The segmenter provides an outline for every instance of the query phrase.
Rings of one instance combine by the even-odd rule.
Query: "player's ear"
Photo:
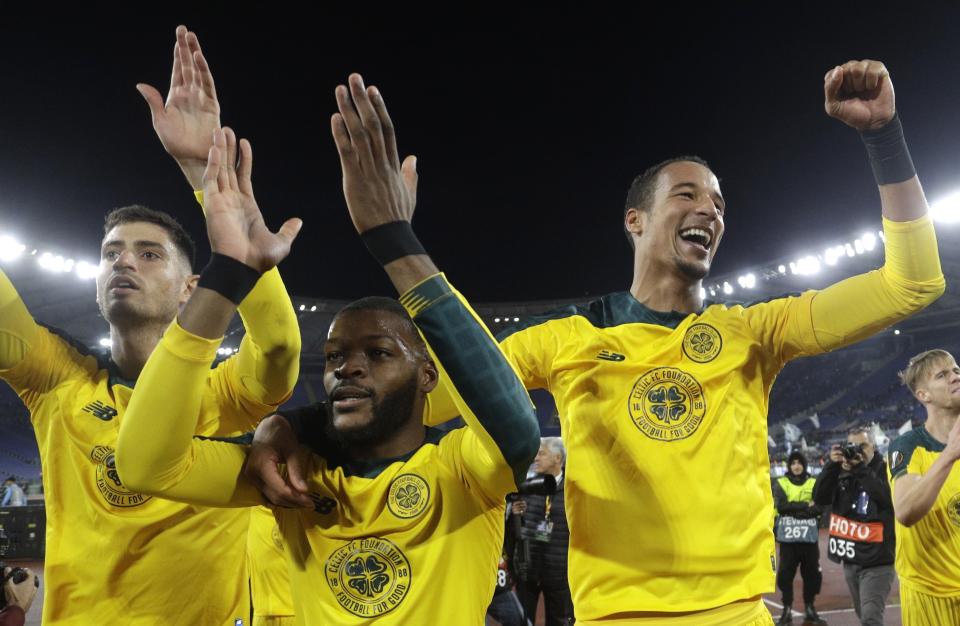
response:
[[[626,210],[624,218],[624,228],[633,235],[640,236],[643,232],[647,218],[649,212],[638,208],[633,207]]]
[[[422,393],[429,393],[435,389],[439,381],[439,374],[436,365],[432,359],[428,359],[420,366],[419,377],[419,388]]]
[[[199,274],[188,274],[184,279],[183,286],[180,298],[180,306],[184,306],[197,286],[199,278]]]

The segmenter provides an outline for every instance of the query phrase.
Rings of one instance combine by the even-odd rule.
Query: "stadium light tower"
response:
[[[11,261],[16,259],[22,254],[26,247],[11,236],[5,235],[0,237],[0,261]]]
[[[953,223],[960,222],[960,192],[956,192],[951,195],[945,197],[933,203],[930,208],[930,212],[933,219],[940,223]]]

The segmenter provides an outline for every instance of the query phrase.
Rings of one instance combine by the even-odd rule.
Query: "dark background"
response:
[[[318,3],[309,17],[303,8],[262,2],[256,10],[220,2],[197,9],[150,11],[149,5],[63,14],[54,9],[26,16],[0,7],[0,230],[83,259],[96,260],[104,211],[135,201],[172,212],[203,242],[200,212],[179,171],[155,138],[146,105],[133,86],[143,80],[167,92],[175,25],[184,23],[197,32],[216,79],[225,122],[252,141],[255,151],[254,181],[260,205],[272,226],[295,214],[306,221],[301,237],[282,269],[291,292],[304,296],[348,298],[393,291],[352,230],[341,194],[339,166],[329,130],[334,86],[356,70],[386,95],[403,154],[418,154],[421,187],[415,229],[437,262],[468,297],[481,302],[577,297],[627,289],[631,276],[631,255],[621,232],[623,198],[633,175],[662,158],[693,152],[709,160],[720,179],[727,203],[726,234],[713,271],[721,274],[834,243],[879,225],[879,199],[856,133],[823,113],[823,73],[848,59],[877,58],[888,64],[912,154],[931,201],[960,187],[957,141],[960,118],[960,8],[926,8],[923,3],[844,5],[730,5],[711,10],[680,3],[664,9],[567,2],[541,6],[451,5],[429,11],[416,6],[357,4],[332,10]]]

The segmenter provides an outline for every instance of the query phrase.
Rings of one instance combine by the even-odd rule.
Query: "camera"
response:
[[[3,588],[7,581],[12,579],[15,584],[21,583],[27,579],[28,575],[25,569],[18,567],[12,568],[8,575],[3,575],[6,568],[6,564],[0,560],[0,610],[6,607],[7,601]],[[9,539],[1,526],[0,529],[0,557],[5,556],[7,550],[9,546]],[[39,587],[39,579],[35,582]]]
[[[850,460],[854,460],[863,455],[863,449],[862,444],[846,443],[841,446],[841,452],[845,459]]]
[[[536,474],[518,485],[518,495],[553,495],[557,490],[556,478],[550,474]]]

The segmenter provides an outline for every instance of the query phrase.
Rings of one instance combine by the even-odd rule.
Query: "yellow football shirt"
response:
[[[249,609],[245,548],[249,512],[187,505],[144,495],[128,488],[117,471],[115,457],[118,434],[134,385],[119,378],[111,362],[98,359],[64,337],[35,323],[6,276],[0,271],[0,365],[0,375],[17,393],[29,409],[40,452],[47,513],[44,618],[46,625],[130,624],[235,625],[239,618],[248,623]],[[194,433],[206,436],[231,436],[243,433],[288,396],[297,376],[300,341],[296,316],[277,271],[263,276],[241,307],[247,331],[237,355],[204,372]],[[203,601],[184,601],[185,589]]]
[[[896,522],[896,555],[895,566],[903,586],[915,589],[921,593],[936,596],[960,596],[960,466],[955,464],[939,493],[931,510],[913,526],[908,527]],[[926,473],[945,447],[922,426],[896,439],[890,446],[888,453],[892,487],[896,489],[896,479],[908,473],[921,476]]]
[[[504,496],[516,488],[516,476],[523,476],[539,445],[539,434],[530,399],[482,323],[440,274],[417,286],[401,299],[424,336],[442,378],[453,380],[454,401],[469,426],[447,432],[428,428],[423,445],[403,457],[364,464],[348,459],[335,447],[313,457],[307,474],[314,510],[274,510],[287,557],[298,624],[401,625],[439,624],[482,625],[492,595],[503,539]],[[123,425],[117,460],[128,482],[147,492],[198,503],[225,506],[250,506],[260,502],[259,494],[240,475],[246,452],[244,447],[227,442],[192,439],[204,371],[220,343],[196,337],[173,323],[147,363]]]
[[[626,618],[632,613],[707,610],[773,590],[776,566],[766,424],[769,392],[778,373],[789,360],[834,349],[864,338],[926,306],[942,293],[944,286],[932,222],[928,217],[901,223],[884,220],[887,259],[884,268],[848,279],[824,289],[746,306],[713,304],[694,314],[662,313],[646,308],[628,292],[606,296],[583,307],[570,307],[529,321],[501,336],[501,346],[528,388],[545,388],[555,397],[567,452],[565,491],[570,534],[569,577],[577,619],[581,622]]]
[[[247,560],[249,569],[251,597],[254,617],[294,616],[294,612],[290,580],[281,534],[272,510],[264,506],[258,506],[250,510],[250,524],[247,540]]]

